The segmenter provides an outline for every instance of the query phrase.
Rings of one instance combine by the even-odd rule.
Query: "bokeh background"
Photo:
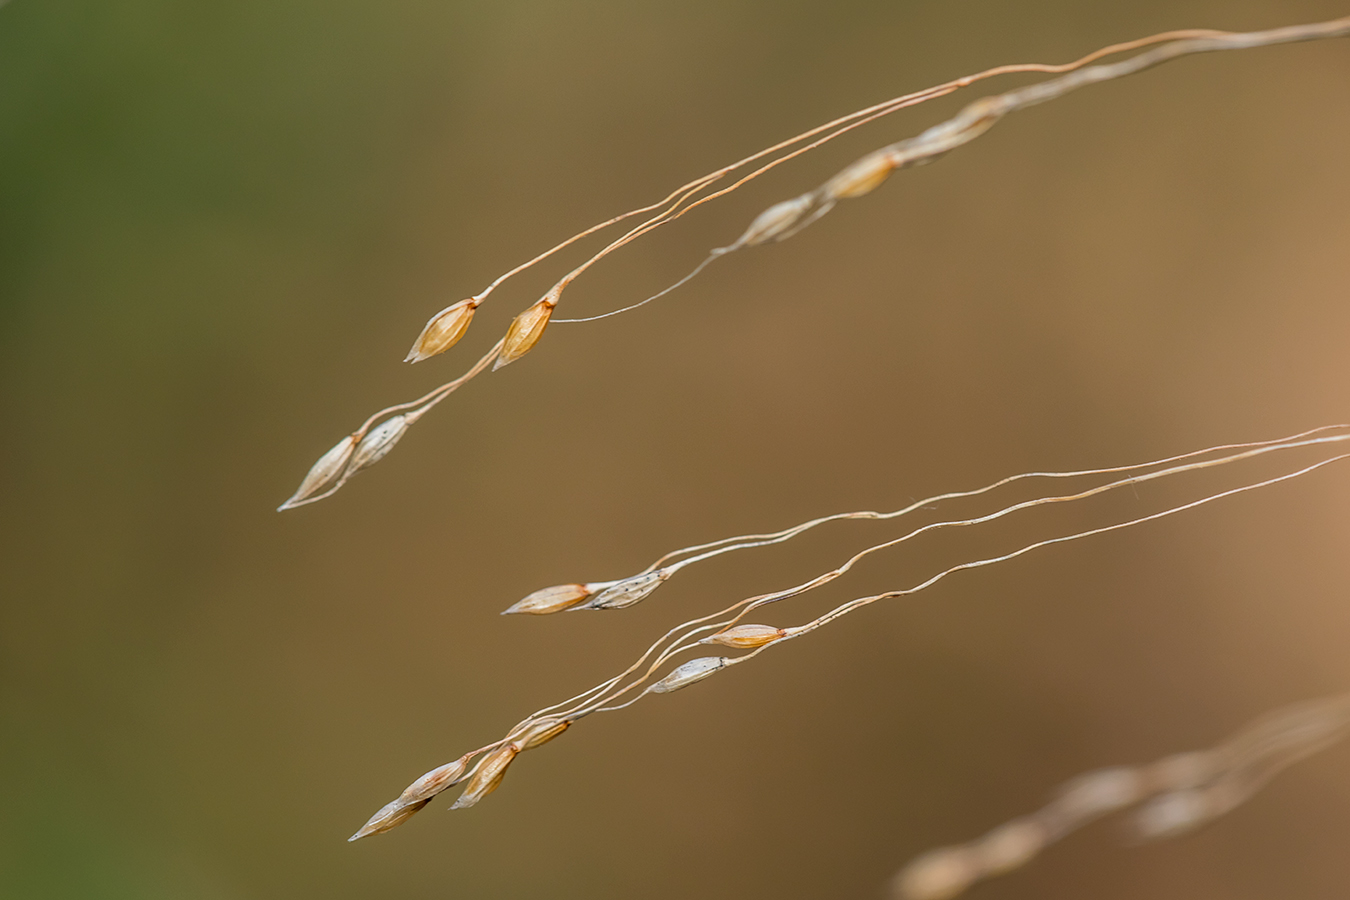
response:
[[[899,526],[855,523],[688,571],[630,612],[520,620],[496,612],[541,585],[629,575],[669,548],[849,509],[878,508],[1024,471],[1127,463],[1233,440],[1268,438],[1350,418],[1346,341],[1350,326],[1350,41],[1191,58],[1020,114],[939,164],[906,173],[787,243],[732,257],[659,305],[589,326],[555,326],[528,359],[464,388],[335,499],[289,514],[273,512],[317,456],[377,407],[410,398],[461,371],[580,251],[501,290],[454,353],[414,368],[398,363],[426,317],[566,235],[781,138],[863,105],[1002,62],[1066,61],[1104,44],[1178,27],[1261,28],[1344,15],[1338,3],[1246,0],[1117,3],[696,0],[582,2],[16,0],[0,9],[0,814],[0,894],[5,897],[251,900],[368,898],[875,897],[906,859],[1031,809],[1078,771],[1210,745],[1269,707],[1350,688],[1350,463],[1162,522],[958,576],[916,599],[875,607],[694,689],[590,720],[515,765],[502,790],[472,812],[447,814],[448,794],[394,833],[349,846],[343,839],[417,774],[496,737],[524,714],[609,676],[666,626],[748,594],[791,585]],[[1286,774],[1250,804],[1196,836],[1134,849],[1103,824],[972,898],[1343,898],[1350,882],[1350,748],[1337,748]],[[865,151],[922,130],[975,94],[906,111],[859,131],[620,253],[571,288],[563,309],[580,316],[627,304],[677,277],[767,205],[810,187]],[[941,565],[1132,514],[1288,468],[1280,462],[943,537],[875,558],[822,595],[776,609],[774,624],[793,624],[853,595],[913,583]]]

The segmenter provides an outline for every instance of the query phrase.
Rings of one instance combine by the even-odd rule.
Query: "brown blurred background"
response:
[[[395,832],[350,846],[343,839],[417,774],[496,737],[524,714],[611,675],[664,627],[745,595],[789,585],[900,526],[858,523],[690,570],[630,612],[523,620],[496,613],[537,586],[626,576],[675,547],[853,508],[886,508],[1026,470],[1118,464],[1350,419],[1346,340],[1350,325],[1350,41],[1190,58],[1017,115],[971,146],[843,208],[790,242],[728,259],[659,305],[590,326],[555,326],[531,357],[462,390],[335,499],[289,514],[272,512],[317,456],[378,406],[410,398],[461,371],[579,252],[500,291],[455,352],[415,368],[398,363],[426,317],[564,236],[783,137],[860,106],[1002,62],[1065,61],[1107,43],[1180,27],[1256,29],[1346,14],[1327,2],[591,2],[14,2],[0,9],[0,582],[0,896],[19,898],[872,898],[914,853],[983,833],[1081,770],[1209,745],[1271,706],[1349,688],[1350,463],[1158,523],[959,576],[912,600],[879,605],[692,690],[587,721],[515,766],[501,791],[474,811],[448,814],[449,794]],[[1343,898],[1350,889],[1350,748],[1338,748],[1284,775],[1253,802],[1195,837],[1131,849],[1109,825],[1078,836],[971,898]],[[617,255],[568,292],[566,314],[595,314],[640,298],[680,275],[769,204],[802,191],[867,150],[920,131],[977,95],[969,92],[873,124]],[[775,609],[774,624],[793,624],[853,595],[910,584],[943,565],[1282,471],[1280,462],[939,538],[875,558],[826,593]]]

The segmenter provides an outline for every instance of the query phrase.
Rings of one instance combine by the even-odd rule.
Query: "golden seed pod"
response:
[[[571,722],[567,720],[557,720],[545,719],[530,725],[522,735],[514,739],[513,743],[522,751],[535,748],[554,739],[570,726]]]
[[[724,667],[728,661],[726,657],[704,657],[689,661],[672,670],[669,674],[652,685],[648,690],[653,693],[669,693],[705,679]]]
[[[673,573],[668,569],[660,569],[652,572],[622,580],[598,592],[593,599],[580,608],[589,609],[620,609],[634,605],[647,597]]]
[[[499,786],[509,765],[521,750],[515,743],[508,743],[487,754],[478,769],[469,781],[464,791],[450,808],[461,809],[475,805]]]
[[[777,627],[757,624],[745,624],[735,626],[704,639],[703,643],[715,643],[739,649],[752,649],[760,647],[786,636],[787,632]]]
[[[948,900],[966,890],[981,874],[978,863],[967,848],[948,848],[931,852],[913,861],[897,877],[895,883],[895,896],[904,900]]]
[[[778,203],[761,213],[751,224],[746,231],[735,243],[735,247],[759,245],[782,234],[798,222],[806,211],[812,206],[813,198],[809,193],[796,198]]]
[[[350,469],[353,473],[374,464],[387,455],[406,432],[410,423],[407,416],[401,414],[390,417],[368,432],[356,447],[350,460]]]
[[[407,787],[400,796],[399,800],[409,804],[427,800],[461,780],[468,766],[469,758],[466,756],[427,772]]]
[[[591,596],[592,592],[587,585],[577,584],[566,584],[553,586],[535,591],[502,612],[502,615],[519,614],[546,615],[567,609]]]
[[[478,301],[472,297],[452,305],[433,316],[427,323],[406,357],[405,362],[415,363],[439,354],[449,349],[463,337],[472,320]]]
[[[896,163],[889,150],[881,150],[864,157],[847,167],[827,182],[824,188],[825,196],[830,200],[849,199],[863,196],[882,184],[896,167]]]
[[[349,435],[328,451],[313,465],[294,494],[278,508],[278,511],[286,510],[302,502],[317,493],[331,482],[345,467],[356,446],[355,438]]]
[[[494,371],[519,359],[531,350],[540,339],[549,321],[557,301],[545,296],[515,318],[509,327],[500,353],[493,366]]]
[[[364,837],[385,832],[397,826],[421,809],[429,802],[429,798],[412,803],[407,803],[401,798],[384,806],[361,827],[358,831],[348,838],[349,842],[358,840]]]

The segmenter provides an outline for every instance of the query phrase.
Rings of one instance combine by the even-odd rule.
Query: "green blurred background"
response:
[[[394,833],[349,846],[344,837],[421,772],[495,738],[523,715],[609,676],[673,622],[819,572],[891,525],[855,524],[690,570],[630,612],[520,620],[496,612],[541,585],[626,576],[670,548],[848,509],[882,508],[1021,471],[1124,463],[1350,419],[1345,337],[1350,329],[1350,41],[1191,58],[1018,115],[940,164],[906,173],[787,243],[730,258],[658,305],[590,326],[555,326],[527,360],[471,384],[416,427],[392,456],[323,505],[274,513],[316,456],[377,407],[410,398],[458,372],[581,251],[500,291],[454,353],[414,368],[398,363],[426,317],[559,239],[757,148],[860,106],[999,63],[1066,61],[1104,44],[1178,27],[1256,29],[1346,14],[1331,2],[709,2],[260,2],[17,0],[0,9],[0,682],[0,897],[163,899],[873,897],[907,858],[1027,811],[1078,771],[1209,745],[1268,707],[1349,687],[1350,469],[1342,467],[1148,526],[960,576],[915,599],[872,608],[692,690],[587,721],[515,765],[503,789],[475,810],[447,814],[448,794]],[[1099,826],[972,898],[1343,898],[1350,876],[1350,750],[1339,748],[1285,775],[1249,805],[1195,837],[1136,849]],[[761,208],[812,186],[864,151],[922,130],[976,94],[902,112],[843,139],[618,254],[568,291],[566,314],[594,314],[644,297],[735,236]],[[932,540],[875,558],[821,596],[775,609],[775,624],[794,624],[847,597],[916,582],[937,567],[1281,470],[1257,467]]]

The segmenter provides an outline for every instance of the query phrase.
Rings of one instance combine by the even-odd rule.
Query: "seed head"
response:
[[[409,818],[428,803],[429,799],[406,803],[401,797],[383,807],[362,826],[358,831],[348,838],[349,842],[358,840],[364,837],[385,832],[390,830]]]
[[[552,296],[545,296],[515,318],[509,327],[501,350],[493,367],[494,371],[519,359],[531,350],[543,335],[557,301]]]
[[[409,785],[401,794],[399,800],[405,803],[426,801],[461,780],[468,766],[469,757],[467,756],[443,765],[428,772]]]
[[[349,435],[329,450],[313,465],[292,497],[279,507],[278,511],[286,510],[302,502],[317,493],[339,475],[351,456],[356,445],[354,437]]]
[[[406,357],[405,362],[416,363],[446,351],[462,338],[470,324],[479,301],[474,298],[468,298],[452,305],[433,316],[427,323]]]
[[[518,614],[544,615],[554,613],[571,607],[592,595],[593,591],[585,584],[564,584],[537,590],[502,612],[503,615]]]
[[[797,223],[812,204],[813,198],[809,193],[796,198],[778,203],[761,213],[751,224],[746,231],[733,245],[737,247],[758,245],[777,237]]]
[[[826,183],[823,190],[829,200],[849,199],[863,196],[882,184],[896,167],[896,163],[890,150],[881,150],[868,155],[847,167]]]
[[[667,693],[675,691],[704,679],[726,666],[728,659],[724,657],[703,657],[686,662],[652,685],[648,690],[653,693]]]
[[[518,737],[512,742],[522,751],[535,748],[554,739],[570,726],[571,722],[567,720],[557,721],[559,720],[544,719],[531,725]]]
[[[773,626],[754,624],[744,624],[735,626],[704,639],[701,643],[715,643],[739,649],[752,649],[760,647],[786,636],[787,632]]]
[[[499,786],[509,765],[521,750],[515,743],[508,743],[487,754],[459,798],[452,804],[451,809],[461,809],[473,806]]]
[[[668,569],[660,569],[652,572],[622,580],[598,592],[593,599],[580,608],[589,609],[620,609],[634,605],[647,597],[673,573]]]

